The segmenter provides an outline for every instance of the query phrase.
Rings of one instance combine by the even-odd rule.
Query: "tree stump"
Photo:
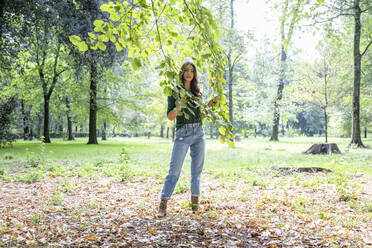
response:
[[[319,144],[313,144],[308,150],[303,153],[306,154],[334,154],[332,153],[340,154],[341,152],[338,147],[336,143],[321,143]]]
[[[311,173],[315,173],[320,172],[329,173],[334,172],[333,170],[325,168],[317,167],[277,167],[279,168],[274,168],[278,170],[283,174],[289,174],[294,172],[299,173],[304,172]]]

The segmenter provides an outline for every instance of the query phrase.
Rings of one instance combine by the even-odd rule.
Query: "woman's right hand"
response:
[[[182,109],[181,105],[177,105],[177,107],[176,107],[178,111],[181,111]]]

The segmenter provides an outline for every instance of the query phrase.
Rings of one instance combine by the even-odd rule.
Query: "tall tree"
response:
[[[372,8],[367,3],[367,9],[362,10],[360,4],[360,0],[354,0],[353,8],[354,12],[353,14],[355,27],[354,28],[354,85],[353,90],[352,125],[352,135],[350,144],[354,144],[358,147],[364,147],[361,139],[360,118],[360,93],[361,71],[361,61],[362,57],[367,51],[369,47],[372,43],[372,36],[369,43],[361,54],[360,49],[361,24],[361,14],[367,11]]]
[[[367,52],[372,43],[372,37],[369,35],[369,40],[362,51],[360,46],[363,24],[361,21],[362,14],[370,16],[371,14],[372,8],[369,0],[335,0],[330,3],[324,4],[327,14],[323,14],[318,22],[331,22],[335,19],[341,16],[351,16],[354,22],[353,41],[353,54],[354,66],[353,64],[354,71],[352,103],[352,131],[350,145],[354,145],[357,147],[365,147],[362,142],[361,138],[360,119],[360,98],[362,59]],[[365,25],[367,30],[369,22],[367,21]]]
[[[324,123],[325,142],[328,143],[328,126],[330,113],[342,99],[343,95],[341,92],[340,88],[342,88],[342,76],[349,66],[349,65],[346,61],[345,63],[343,54],[336,48],[332,48],[330,44],[327,44],[327,41],[321,41],[318,45],[317,49],[320,59],[318,59],[313,62],[305,61],[297,65],[295,71],[295,80],[296,82],[287,87],[289,89],[286,93],[290,99],[287,99],[293,102],[298,106],[306,106],[306,104],[317,107],[323,111]]]
[[[232,90],[233,82],[233,78],[234,62],[236,61],[232,61],[232,49],[230,46],[227,54],[228,66],[228,88],[229,110],[229,118],[233,125],[234,125],[233,112],[233,99],[232,94],[233,88]],[[230,19],[231,17],[230,29],[233,30],[234,28],[234,0],[230,0]]]
[[[280,35],[281,41],[280,48],[281,46],[280,61],[280,67],[279,72],[278,87],[276,97],[274,101],[273,124],[272,128],[272,132],[270,140],[274,141],[278,141],[278,137],[280,114],[280,101],[282,100],[283,94],[284,84],[286,80],[286,72],[288,48],[292,38],[292,36],[296,26],[301,18],[301,13],[303,9],[304,0],[285,0],[282,4],[282,8],[280,20]]]
[[[104,45],[103,41],[109,41],[101,36],[97,37],[92,30],[96,30],[94,24],[101,23],[109,20],[108,15],[100,10],[100,1],[96,0],[81,0],[73,2],[75,3],[74,9],[68,16],[70,17],[70,21],[74,24],[72,28],[68,30],[68,34],[81,37],[85,40],[88,40],[94,37],[102,41],[100,47],[103,51],[95,49],[91,49],[86,53],[82,54],[75,51],[74,55],[79,66],[86,67],[89,73],[89,79],[90,83],[89,92],[89,135],[88,144],[98,144],[97,135],[97,113],[99,109],[99,104],[97,101],[97,94],[99,89],[99,85],[102,80],[105,69],[111,67],[118,56],[124,55],[124,51],[121,52],[116,50],[113,44]],[[74,42],[74,39],[69,39]]]
[[[237,85],[237,76],[236,69],[242,61],[246,52],[246,46],[245,42],[250,38],[250,33],[245,33],[241,31],[236,29],[235,20],[235,0],[226,0],[220,1],[212,0],[208,0],[207,2],[212,11],[215,16],[217,16],[216,21],[218,25],[222,32],[220,44],[223,48],[225,58],[226,56],[227,63],[225,69],[225,76],[227,83],[228,108],[229,110],[229,119],[234,126],[234,93],[239,89],[234,89],[233,85]]]
[[[61,60],[65,50],[61,39],[60,38],[63,34],[63,25],[61,16],[58,12],[66,6],[57,1],[50,1],[28,0],[30,1],[21,2],[20,15],[22,29],[23,33],[17,35],[22,37],[21,41],[24,43],[20,45],[26,45],[31,56],[30,60],[37,69],[39,79],[38,81],[43,93],[44,122],[43,129],[44,142],[50,143],[49,125],[50,100],[57,84],[60,76],[67,68],[62,65]]]

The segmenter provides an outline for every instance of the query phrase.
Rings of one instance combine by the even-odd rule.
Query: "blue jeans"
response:
[[[200,196],[200,183],[201,173],[203,169],[205,154],[205,138],[203,129],[201,123],[193,123],[191,124],[186,124],[176,131],[175,136],[171,159],[170,166],[168,174],[165,179],[164,185],[162,190],[161,197],[163,199],[169,199],[173,192],[179,178],[181,171],[187,152],[190,146],[191,168],[191,196]]]

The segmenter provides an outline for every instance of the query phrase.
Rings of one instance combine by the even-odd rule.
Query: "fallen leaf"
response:
[[[89,236],[86,238],[90,241],[95,241],[97,238],[94,236]]]

